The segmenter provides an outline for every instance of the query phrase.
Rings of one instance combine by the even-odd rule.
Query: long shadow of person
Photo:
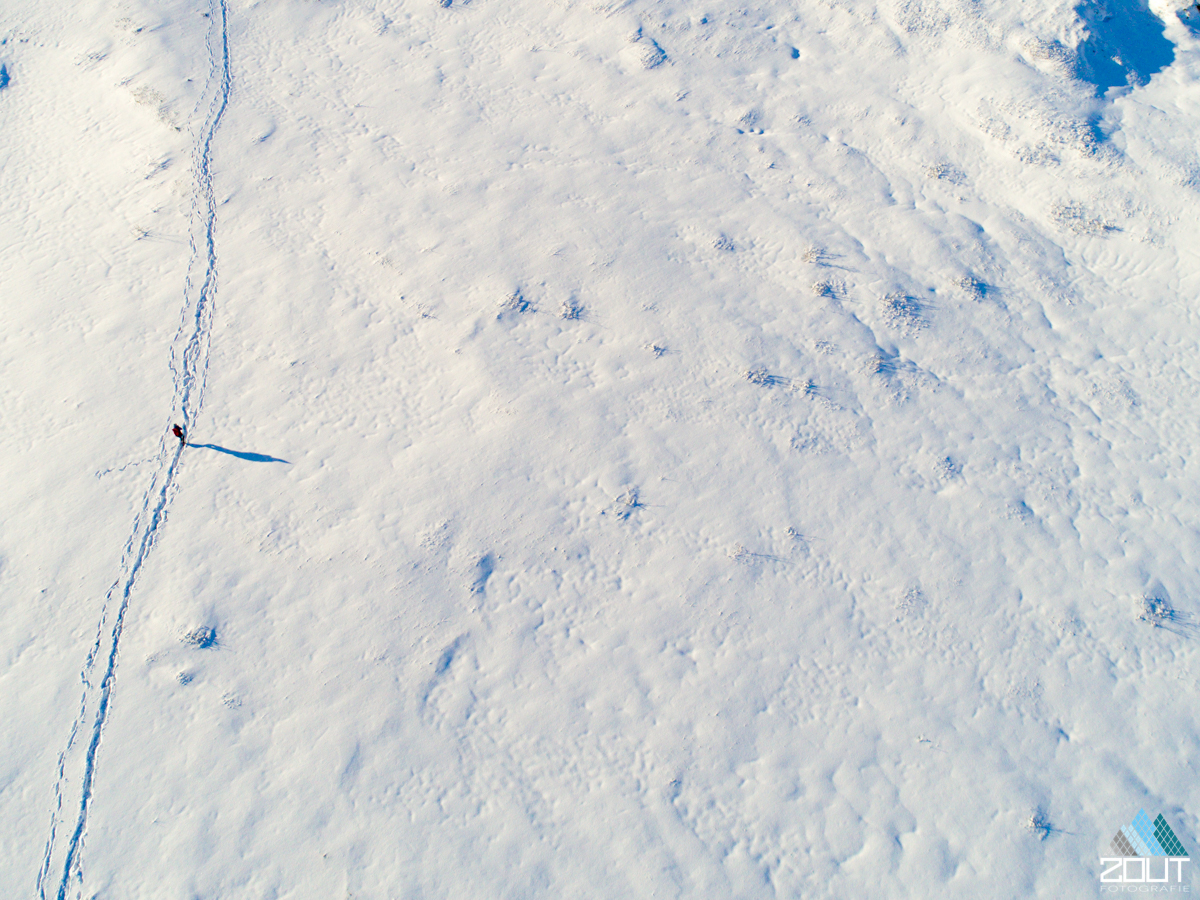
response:
[[[290,464],[290,462],[284,459],[273,457],[268,455],[228,449],[214,444],[189,444],[186,446],[197,449],[209,449],[222,453],[247,461],[254,462],[279,463]]]

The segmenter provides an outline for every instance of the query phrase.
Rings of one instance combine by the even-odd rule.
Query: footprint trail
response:
[[[38,897],[65,900],[73,887],[76,896],[82,896],[83,854],[89,811],[94,795],[98,755],[115,684],[123,626],[137,579],[156,542],[174,496],[183,447],[163,437],[156,459],[158,463],[124,548],[117,577],[105,596],[95,639],[81,671],[83,689],[79,710],[58,763],[54,807],[37,883]],[[226,0],[210,0],[210,32],[208,38],[211,66],[206,93],[211,96],[206,117],[194,151],[196,184],[191,241],[191,260],[180,327],[172,344],[171,367],[174,391],[173,419],[181,417],[189,433],[202,407],[207,378],[211,327],[218,272],[214,234],[216,211],[211,168],[212,142],[228,105],[231,83]]]

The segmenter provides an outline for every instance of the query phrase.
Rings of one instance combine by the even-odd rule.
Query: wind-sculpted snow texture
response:
[[[13,0],[0,7],[0,248],[0,465],[0,717],[0,896],[72,897],[972,897],[1090,896],[1114,833],[1143,809],[1162,816],[1185,848],[1200,834],[1195,695],[1200,662],[1199,364],[1200,14],[1183,2],[946,0],[566,3],[519,0],[86,1],[79,5]],[[182,450],[163,433],[184,422],[194,442]]]
[[[104,598],[96,639],[81,670],[84,693],[64,751],[59,756],[54,812],[37,885],[39,896],[64,900],[70,892],[82,893],[84,841],[90,808],[93,801],[98,754],[115,687],[121,639],[131,598],[138,578],[166,520],[184,447],[172,439],[163,439],[158,458],[159,467],[152,477],[122,555],[119,575]],[[197,199],[195,213],[200,239],[191,241],[196,279],[189,277],[184,315],[175,344],[180,350],[172,354],[172,370],[179,413],[188,431],[194,424],[203,402],[217,273],[217,261],[214,237],[216,210],[211,171],[212,140],[229,103],[230,71],[226,6],[223,0],[213,3],[211,102],[194,153]]]

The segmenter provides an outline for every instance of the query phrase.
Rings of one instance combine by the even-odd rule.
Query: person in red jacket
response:
[[[179,424],[174,424],[171,430],[174,436],[179,439],[181,445],[186,445],[186,435],[184,430]]]

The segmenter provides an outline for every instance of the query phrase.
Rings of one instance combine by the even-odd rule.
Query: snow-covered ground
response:
[[[0,461],[0,894],[6,897],[181,898],[1092,896],[1111,835],[1140,808],[1163,812],[1187,849],[1200,839],[1196,691],[1200,660],[1200,214],[1200,14],[1176,3],[956,0],[570,3],[480,0],[7,1],[0,10]],[[186,420],[194,446],[179,452],[167,428]]]

